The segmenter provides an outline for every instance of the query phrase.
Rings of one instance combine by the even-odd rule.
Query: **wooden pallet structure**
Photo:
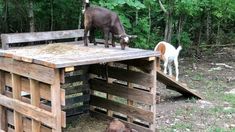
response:
[[[87,47],[84,46],[82,41],[73,41],[74,39],[83,37],[83,30],[69,30],[67,31],[59,31],[31,33],[9,34],[2,34],[2,44],[3,48],[0,52],[0,130],[4,131],[47,132],[59,132],[66,127],[67,122],[74,119],[78,114],[88,113],[94,117],[107,119],[118,118],[122,121],[138,131],[155,132],[156,107],[156,58],[160,54],[155,52],[146,50],[130,48],[126,48],[126,50],[121,50],[120,46],[107,48],[102,45],[95,46],[91,44]],[[25,45],[29,44],[32,46],[17,47],[19,42]],[[43,41],[52,42],[52,44],[46,44],[42,45]],[[28,96],[22,96],[22,91],[28,93]],[[32,45],[33,41],[41,45]]]

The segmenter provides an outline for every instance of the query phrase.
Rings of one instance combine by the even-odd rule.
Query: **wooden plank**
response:
[[[182,94],[187,97],[194,97],[199,99],[203,99],[203,97],[199,94],[193,91],[189,88],[187,86],[183,85],[179,82],[176,81],[167,75],[166,75],[162,72],[157,70],[157,80],[161,82],[167,86],[167,88],[174,90]]]
[[[88,79],[88,75],[77,75],[75,76],[70,76],[65,78],[65,83],[71,83],[79,81],[86,81]]]
[[[152,60],[154,61],[150,61],[152,62],[151,68],[151,72],[149,73],[153,76],[152,79],[152,84],[151,84],[152,86],[150,90],[151,94],[153,94],[153,97],[154,103],[151,107],[150,110],[151,108],[151,112],[153,112],[153,121],[151,125],[150,123],[150,126],[151,130],[155,131],[156,127],[155,129],[156,125],[156,95],[157,93],[156,88],[157,90],[156,83],[157,85],[156,78],[157,78],[156,71],[156,59]]]
[[[62,119],[61,117],[62,123],[62,127],[66,127],[66,113],[63,111],[61,111]],[[51,106],[46,105],[42,103],[41,102],[39,108],[43,109],[47,111],[51,112]],[[30,100],[31,101],[29,98],[23,97],[22,97],[22,101],[28,104],[30,104]],[[6,96],[12,98],[13,96],[11,92],[7,91],[5,93]]]
[[[154,101],[153,100],[153,95],[150,93],[142,90],[136,89],[130,89],[127,87],[122,85],[116,84],[108,84],[102,80],[92,79],[90,81],[91,87],[89,87],[93,90],[94,90],[111,94],[117,96],[121,97],[138,102],[146,104],[152,105]]]
[[[25,33],[19,33],[5,34],[1,34],[2,44],[3,44],[2,47],[3,49],[7,49],[8,48],[8,44],[18,43],[29,42],[41,41],[50,40],[63,39],[72,38],[83,37],[84,33],[83,35],[84,30],[82,29],[77,29],[79,30],[74,30],[56,31],[43,32]]]
[[[0,130],[8,131],[7,130],[8,126],[7,121],[6,112],[6,108],[2,106],[0,106]],[[5,72],[0,70],[0,94],[4,94],[5,92]]]
[[[94,106],[96,106],[107,109],[114,111],[119,112],[123,114],[128,115],[135,118],[146,121],[152,123],[153,121],[153,113],[149,111],[140,109],[141,108],[134,108],[136,107],[129,106],[122,104],[109,100],[99,97],[92,95],[91,94],[91,99],[90,104]]]
[[[12,85],[13,99],[17,100],[21,100],[21,80],[19,75],[13,74],[12,75]],[[14,110],[14,121],[15,131],[18,132],[23,132],[22,124],[23,122],[21,112],[20,114],[18,110],[17,112],[15,108]]]
[[[24,117],[23,120],[23,127],[24,125],[23,130],[25,132],[32,132],[32,127],[31,120],[27,118]],[[14,119],[13,121],[14,115],[13,117],[13,112],[12,112],[8,110],[7,113],[8,123],[13,126],[14,126]],[[51,132],[52,131],[51,128],[49,128],[43,125],[41,125],[41,131],[44,132]],[[14,130],[12,131],[14,132]]]
[[[36,120],[42,122],[50,127],[55,128],[55,118],[52,113],[49,112],[39,108],[23,102],[18,100],[12,99],[8,97],[1,95],[0,96],[0,104],[11,109],[13,109],[18,112],[22,114],[27,116],[28,117]]]
[[[79,114],[83,114],[83,112],[89,110],[89,107],[91,106],[87,105],[84,105],[80,106],[76,106],[72,108],[66,109],[63,110],[66,112],[66,116],[69,117],[67,116],[71,116]]]
[[[133,83],[145,86],[146,87],[151,87],[153,82],[152,78],[153,76],[149,74],[133,71],[128,71],[124,69],[112,67],[108,67],[108,71],[109,77]],[[91,65],[90,67],[90,71],[91,73],[100,75],[100,74],[104,76],[105,74],[104,66],[98,65]]]
[[[82,102],[86,102],[90,100],[90,95],[88,94],[84,95],[78,96],[67,98],[66,99],[66,106],[69,106],[76,103]]]
[[[39,85],[40,90],[40,94],[41,98],[51,101],[50,86],[50,85],[40,82]],[[29,79],[25,78],[21,78],[22,91],[24,91],[28,93],[30,93],[30,90]],[[6,83],[7,86],[12,87],[12,82],[11,77],[9,73],[5,73]],[[63,89],[61,89],[61,105],[65,105],[65,90]]]
[[[125,124],[129,126],[131,126],[129,127],[139,132],[155,132],[153,131],[148,128],[146,128],[142,126],[132,123],[130,123],[126,121],[120,120],[121,121]],[[106,115],[99,112],[93,111],[91,109],[90,114],[91,116],[97,118],[97,119],[108,120],[110,121],[114,119],[115,118]]]
[[[89,92],[90,91],[89,88],[89,84],[84,84],[82,85],[69,88],[66,88],[65,91],[65,95],[69,95],[77,93],[85,92]]]
[[[55,69],[55,79],[54,77],[53,84],[51,86],[51,104],[53,116],[54,116],[56,120],[55,121],[55,128],[51,130],[53,131],[51,132],[58,132],[62,131],[61,126],[62,128],[61,121],[62,123],[61,118],[61,108],[60,93],[60,74],[59,69]]]
[[[127,103],[129,106],[133,106],[134,102],[135,101],[129,99],[128,98]],[[133,84],[129,82],[127,82],[128,88],[129,89],[133,89]],[[127,65],[127,70],[132,70],[135,68],[133,66]],[[129,122],[133,122],[133,118],[128,116],[127,117],[127,121]],[[142,98],[144,98],[143,96]]]
[[[0,57],[0,69],[4,70],[5,71],[13,73],[30,78],[46,83],[51,84],[53,83],[53,79],[55,76],[55,74],[52,68],[49,68],[44,66],[33,64],[31,64],[23,62],[15,61],[9,58],[6,58]]]
[[[39,82],[35,80],[31,79],[30,80],[30,86],[31,100],[31,104],[37,107],[41,106],[40,105],[40,95]],[[41,123],[33,119],[32,120],[32,131],[35,132],[40,132],[41,124]]]
[[[119,62],[127,65],[136,67],[145,72],[149,73],[151,71],[150,67],[151,63],[148,61],[144,59],[136,59],[132,60],[128,60]]]

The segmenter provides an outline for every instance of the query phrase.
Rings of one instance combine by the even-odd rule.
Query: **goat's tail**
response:
[[[82,10],[83,14],[87,8],[90,7],[90,3],[89,0],[84,0],[84,9]]]

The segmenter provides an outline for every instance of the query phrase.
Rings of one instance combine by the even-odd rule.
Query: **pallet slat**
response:
[[[8,44],[20,43],[27,42],[43,41],[48,40],[62,39],[73,38],[83,37],[84,34],[82,33],[84,32],[83,29],[78,29],[80,30],[76,30],[58,31],[41,32],[27,33],[21,33],[3,34],[1,35],[2,41],[2,45],[3,49],[7,49],[8,48]]]
[[[128,115],[132,117],[146,121],[152,123],[153,121],[153,112],[148,111],[138,108],[134,108],[136,107],[129,106],[115,102],[111,101],[112,100],[107,100],[103,98],[96,96],[91,95],[91,99],[90,103],[91,105],[107,109],[118,112]]]
[[[41,83],[39,83],[40,91],[41,98],[43,98],[47,100],[51,101],[50,89],[50,85],[43,83],[39,82]],[[22,91],[24,91],[28,93],[30,93],[29,79],[25,78],[21,78]],[[12,87],[12,82],[11,78],[10,73],[5,73],[5,76],[6,80],[5,78],[6,84],[7,86]],[[65,90],[63,89],[61,89],[61,105],[65,105]]]
[[[0,69],[5,71],[9,72],[23,76],[25,76],[36,80],[50,84],[54,83],[53,82],[53,79],[55,76],[54,70],[51,68],[50,68],[43,66],[34,64],[30,64],[30,66],[28,63],[16,61],[12,59],[8,58],[2,58],[1,56],[0,63]]]
[[[124,69],[113,67],[108,67],[108,73],[109,77],[124,81],[131,82],[129,83],[134,83],[145,86],[146,87],[152,87],[153,81],[153,76],[149,74],[145,73],[138,72],[134,71],[128,71]],[[106,68],[104,66],[100,65],[92,65],[90,69],[90,72],[94,74],[105,76],[106,72],[105,70]]]
[[[24,117],[23,120],[23,127],[24,125],[23,130],[25,132],[32,132],[32,127],[31,120],[27,118]],[[13,126],[14,126],[14,122],[13,118],[14,118],[13,112],[12,112],[8,110],[7,109],[7,114],[8,124],[12,125]],[[51,128],[49,128],[43,125],[41,125],[41,131],[44,132],[51,132],[52,131]],[[11,129],[12,132],[15,132],[13,131],[15,130]],[[9,131],[9,128],[8,129]]]
[[[49,112],[44,110],[28,104],[14,99],[12,99],[3,95],[0,95],[1,105],[2,105],[11,109],[15,109],[14,110],[33,119],[35,119],[41,122],[43,122],[49,126],[53,128],[55,128],[55,117]]]
[[[152,105],[154,101],[153,99],[153,95],[151,93],[141,90],[135,89],[131,89],[126,86],[121,85],[117,84],[108,84],[101,80],[94,79],[90,80],[91,85],[91,89],[94,90],[110,94],[121,97],[138,102],[147,104]]]

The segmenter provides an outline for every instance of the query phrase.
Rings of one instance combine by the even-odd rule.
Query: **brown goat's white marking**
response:
[[[155,48],[154,51],[159,51],[161,52],[161,56],[160,59],[164,61],[164,73],[167,74],[167,68],[168,66],[169,74],[171,77],[172,75],[172,67],[171,63],[174,62],[176,74],[176,81],[178,81],[179,70],[178,69],[178,57],[179,53],[182,49],[182,47],[180,46],[176,49],[175,47],[168,43],[163,41],[162,41],[158,43]]]

